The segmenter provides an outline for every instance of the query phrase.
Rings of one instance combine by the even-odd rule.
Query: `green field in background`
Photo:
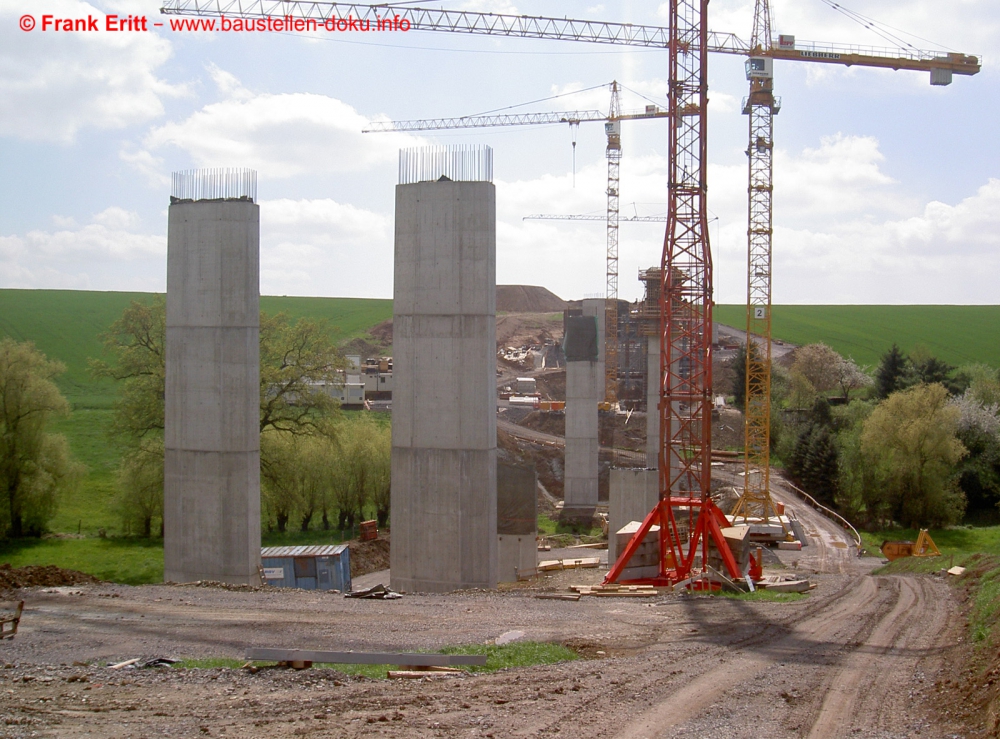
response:
[[[774,338],[799,345],[824,342],[843,355],[852,357],[858,364],[874,367],[894,341],[907,354],[921,344],[934,356],[955,366],[978,362],[1000,368],[1000,306],[915,305],[866,306],[856,305],[834,306],[778,306],[772,308],[772,333]],[[717,305],[714,318],[720,323],[737,328],[745,327],[746,308],[742,305]]]
[[[64,290],[32,290],[0,289],[0,336],[10,336],[18,340],[31,340],[46,356],[62,361],[68,369],[58,381],[60,388],[75,408],[110,408],[116,394],[111,381],[94,382],[90,377],[87,369],[87,358],[104,357],[101,336],[133,300],[149,303],[155,296],[150,293],[105,292]],[[305,317],[328,320],[336,342],[340,343],[365,333],[367,329],[392,317],[392,301],[386,299],[327,298],[262,296],[261,309],[271,314],[286,312],[293,318]]]

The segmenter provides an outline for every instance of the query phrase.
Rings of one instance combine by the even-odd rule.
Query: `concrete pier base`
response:
[[[394,298],[394,387],[392,409],[392,515],[391,588],[404,592],[444,592],[464,588],[495,588],[497,581],[495,270],[496,251],[495,190],[491,182],[442,180],[398,184],[396,191]]]
[[[610,474],[609,525],[609,547],[608,560],[611,565],[620,553],[615,533],[631,521],[642,521],[659,501],[658,478],[658,471],[654,469],[642,469],[612,468]]]
[[[520,576],[529,576],[537,573],[537,473],[533,468],[504,463],[497,463],[497,528],[498,550],[498,582],[516,582]]]
[[[259,207],[249,199],[183,200],[169,205],[166,352],[164,521],[164,580],[179,582],[206,580],[248,584],[259,584],[260,543],[259,364]]]

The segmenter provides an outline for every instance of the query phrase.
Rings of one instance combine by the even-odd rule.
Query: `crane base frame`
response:
[[[708,572],[707,554],[709,541],[714,543],[730,577],[735,580],[743,576],[721,530],[730,525],[724,514],[710,499],[671,496],[660,500],[644,519],[640,527],[630,540],[604,579],[603,584],[635,584],[665,586],[672,586],[691,577],[697,553],[702,550],[701,573]],[[659,525],[659,571],[656,577],[620,580],[621,574],[645,539],[653,525]],[[683,507],[691,511],[697,510],[697,519],[688,541],[686,550],[679,537],[673,511],[676,507]]]

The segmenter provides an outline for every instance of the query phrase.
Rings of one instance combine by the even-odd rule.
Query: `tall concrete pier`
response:
[[[583,303],[582,320],[567,324],[566,359],[566,384],[564,490],[564,514],[568,516],[593,514],[598,502],[599,447],[598,430],[598,403],[604,398],[604,319],[605,301],[601,299],[585,299]],[[579,351],[583,344],[574,347],[570,344],[583,341],[583,333],[572,337],[573,332],[585,332],[589,335],[592,330],[596,345],[584,352]]]
[[[170,581],[215,580],[230,583],[257,583],[260,558],[259,345],[259,208],[256,204],[256,173],[248,170],[203,170],[175,173],[168,222],[165,431],[164,528],[164,579]]]
[[[392,510],[391,587],[410,592],[442,592],[471,587],[494,588],[497,582],[496,403],[496,347],[495,343],[496,227],[495,189],[492,183],[492,151],[487,147],[443,147],[400,152],[400,183],[396,189],[393,343],[395,385],[392,406]]]

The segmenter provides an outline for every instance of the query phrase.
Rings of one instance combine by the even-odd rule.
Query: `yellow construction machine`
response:
[[[941,553],[926,529],[921,529],[916,542],[908,541],[884,541],[880,549],[881,553],[891,561],[908,556],[919,557],[940,556]]]

